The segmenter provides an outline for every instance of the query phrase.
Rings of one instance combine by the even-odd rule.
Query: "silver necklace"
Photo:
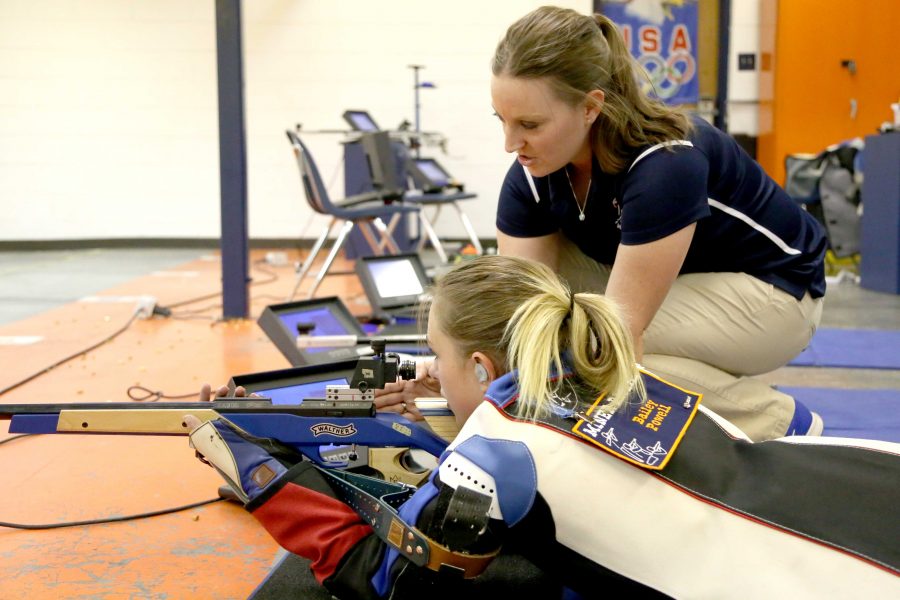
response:
[[[585,221],[585,212],[586,206],[590,193],[592,182],[592,178],[589,178],[589,181],[583,204],[579,202],[568,172],[568,168],[565,168],[565,173],[577,207],[579,212],[579,221]]]

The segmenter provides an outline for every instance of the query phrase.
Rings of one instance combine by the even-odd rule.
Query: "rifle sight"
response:
[[[385,352],[385,340],[372,340],[371,345],[375,355],[360,358],[350,384],[351,388],[364,392],[370,389],[383,389],[386,383],[395,381],[399,378],[405,380],[412,380],[416,378],[416,365],[414,361],[401,361],[398,354]]]

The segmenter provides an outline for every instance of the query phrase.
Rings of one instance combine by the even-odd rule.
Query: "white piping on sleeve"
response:
[[[780,249],[788,255],[801,255],[802,251],[791,247],[783,240],[768,229],[747,216],[747,215],[711,198],[708,198],[708,204],[713,207],[729,215],[742,221],[769,239]]]
[[[771,241],[780,249],[788,255],[801,255],[802,251],[792,247],[770,230],[752,219],[745,214],[730,207],[712,198],[708,198],[708,204],[713,207],[745,223],[763,235]],[[693,147],[693,144],[687,140],[675,140],[654,145],[643,152],[633,161],[628,170],[629,172],[637,163],[648,155],[664,147],[675,145]]]
[[[641,160],[648,155],[662,148],[670,146],[684,146],[693,147],[692,141],[684,140],[673,140],[671,141],[663,142],[655,145],[642,152],[631,164],[628,170],[628,172]]]

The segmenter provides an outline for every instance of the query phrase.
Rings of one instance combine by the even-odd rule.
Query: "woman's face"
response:
[[[446,398],[458,424],[462,426],[483,399],[485,384],[477,380],[475,369],[476,362],[473,356],[462,356],[454,339],[450,337],[440,328],[434,315],[438,314],[439,300],[433,300],[431,308],[431,315],[428,320],[427,335],[427,343],[436,356],[432,373],[440,382],[442,395]]]
[[[596,117],[597,109],[589,109],[586,102],[573,106],[559,99],[545,78],[530,79],[501,75],[492,77],[491,91],[493,107],[503,126],[506,152],[517,152],[519,162],[535,177],[545,176],[573,162],[577,167],[591,169],[591,152],[589,138],[590,127]]]

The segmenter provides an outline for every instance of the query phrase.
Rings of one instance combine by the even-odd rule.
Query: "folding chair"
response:
[[[405,206],[399,203],[385,204],[377,193],[349,197],[335,203],[330,199],[317,167],[307,147],[293,131],[287,129],[286,133],[297,160],[306,199],[315,212],[332,217],[316,241],[309,255],[299,268],[294,289],[288,300],[293,299],[335,224],[342,221],[338,235],[307,297],[312,299],[353,227],[358,226],[366,241],[376,255],[383,255],[386,249],[391,254],[399,254],[399,249],[390,231],[402,213],[418,213],[420,209],[415,206]],[[374,226],[380,235],[380,240],[376,238],[370,226]],[[391,226],[385,225],[383,218],[391,218]]]

